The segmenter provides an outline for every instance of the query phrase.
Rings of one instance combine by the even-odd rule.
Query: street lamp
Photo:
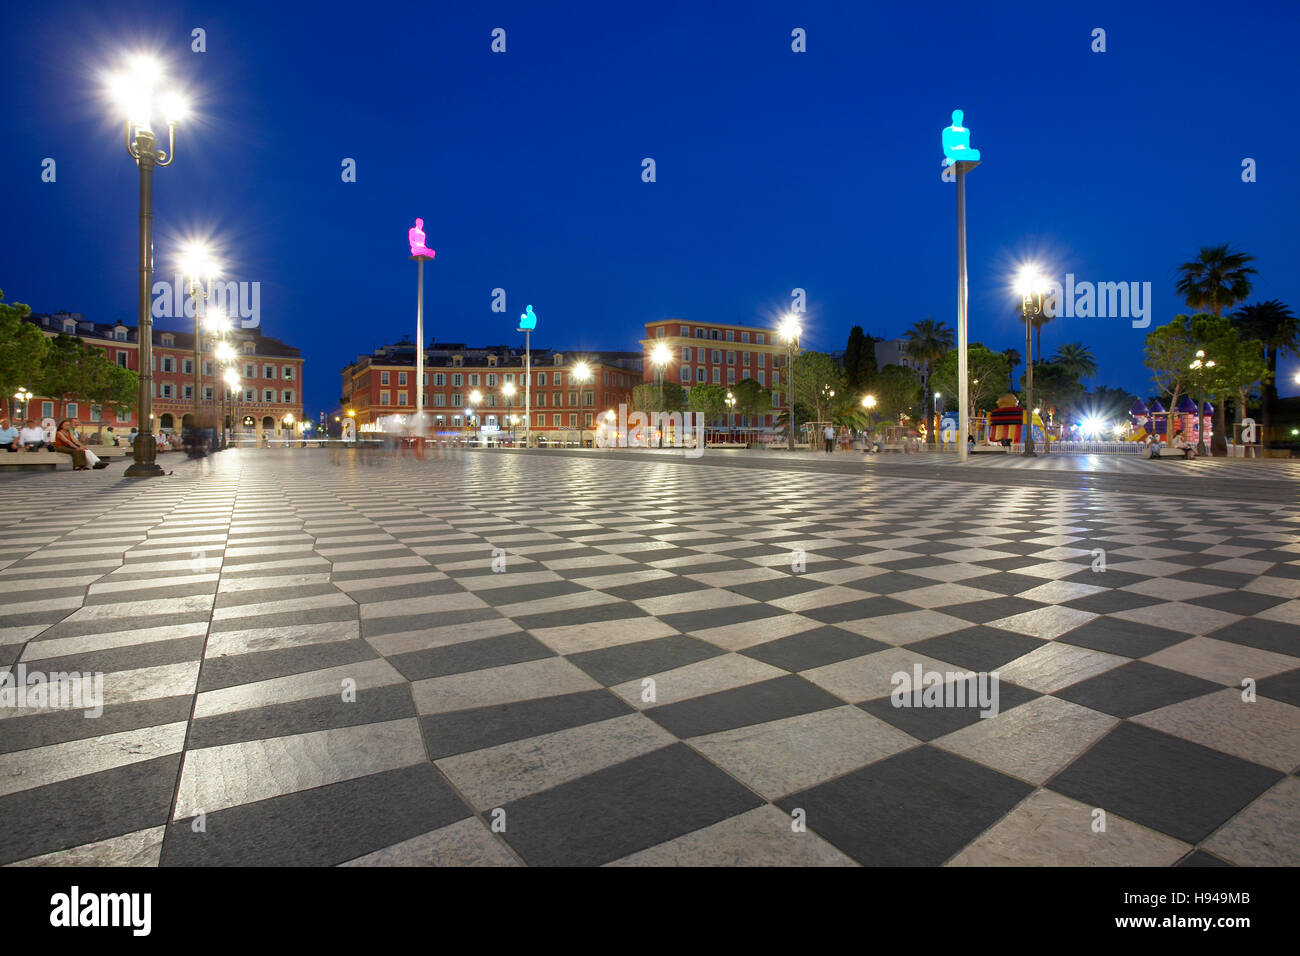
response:
[[[191,438],[194,449],[198,448],[197,437],[200,426],[201,406],[201,337],[207,300],[211,289],[211,283],[217,272],[217,266],[205,244],[192,242],[183,251],[181,265],[188,282],[188,292],[194,305],[194,333],[192,366],[193,380],[193,418]]]
[[[149,423],[152,417],[152,327],[151,304],[153,261],[153,216],[152,185],[154,168],[169,166],[175,159],[175,127],[185,114],[184,104],[174,92],[160,95],[163,117],[168,128],[168,148],[160,151],[152,126],[155,96],[163,78],[157,62],[139,56],[131,64],[129,70],[111,80],[111,90],[125,118],[125,144],[128,154],[137,164],[139,172],[139,282],[138,293],[139,397],[138,422]],[[130,477],[157,477],[166,474],[156,461],[157,449],[152,426],[139,427],[133,452],[134,462],[124,473]]]
[[[575,363],[570,372],[570,379],[577,381],[581,386],[593,382],[594,374],[592,368],[586,361]],[[584,430],[582,417],[585,413],[581,410],[586,407],[580,400],[578,413],[579,417],[579,448],[583,447],[583,434]]]
[[[1203,457],[1206,452],[1203,433],[1204,419],[1203,413],[1204,409],[1202,401],[1198,401],[1196,410],[1198,439],[1196,453],[1198,457]],[[1215,360],[1206,358],[1205,350],[1197,350],[1194,361],[1189,365],[1189,369],[1195,372],[1200,370],[1214,368],[1216,364]],[[1200,388],[1203,399],[1204,393],[1204,386]],[[1195,376],[1192,381],[1196,382]]]
[[[734,409],[737,399],[729,389],[724,400],[728,408],[728,440],[731,440],[734,421]]]
[[[786,386],[788,401],[788,449],[793,453],[795,446],[794,431],[795,427],[794,414],[794,370],[793,363],[795,355],[798,350],[801,328],[793,315],[787,315],[778,330],[778,335],[787,345],[787,377]]]
[[[29,406],[33,393],[28,390],[24,387],[20,387],[17,392],[13,396],[16,402],[21,403],[24,411],[22,418],[25,419],[29,410]]]
[[[1043,299],[1049,285],[1033,266],[1025,266],[1019,273],[1016,283],[1016,291],[1021,295],[1026,337],[1026,388],[1025,403],[1026,409],[1033,409],[1033,379],[1032,320],[1043,314]],[[1023,453],[1025,457],[1036,457],[1033,436],[1033,411],[1029,411],[1023,445]]]
[[[282,430],[287,430],[288,434],[285,439],[286,448],[291,446],[293,433],[294,417],[291,413],[286,413],[282,419]]]
[[[671,351],[665,343],[661,342],[656,344],[651,353],[651,361],[656,371],[655,377],[658,394],[658,411],[662,413],[664,403],[663,386],[664,372],[672,357]],[[662,430],[656,427],[659,447],[662,447]]]

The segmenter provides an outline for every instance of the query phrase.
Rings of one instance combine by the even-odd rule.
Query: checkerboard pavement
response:
[[[852,473],[522,454],[456,453],[419,462],[302,451],[243,451],[178,466],[173,477],[136,483],[107,473],[26,476],[0,481],[0,667],[103,673],[105,705],[98,719],[73,709],[0,707],[0,864],[827,865],[1295,865],[1300,859],[1300,517],[1292,505],[1034,486],[962,483],[864,470]],[[892,674],[923,670],[998,672],[1001,710],[892,707]]]

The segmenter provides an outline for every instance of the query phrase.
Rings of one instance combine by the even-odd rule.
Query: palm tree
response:
[[[1269,375],[1262,389],[1262,430],[1266,441],[1270,435],[1272,405],[1277,400],[1276,377],[1278,360],[1288,354],[1295,355],[1300,354],[1300,322],[1290,308],[1279,300],[1270,300],[1245,306],[1230,316],[1245,338],[1258,341],[1262,346]],[[1245,416],[1245,408],[1238,409],[1238,422]]]
[[[1228,243],[1220,246],[1201,247],[1197,258],[1178,266],[1179,277],[1175,288],[1190,308],[1220,316],[1225,308],[1230,308],[1249,297],[1252,288],[1250,276],[1258,274],[1256,270],[1248,265],[1255,257],[1232,249]]]
[[[1051,361],[1061,366],[1070,372],[1078,379],[1088,378],[1096,375],[1098,367],[1090,348],[1078,342],[1064,344],[1058,348]]]
[[[928,394],[930,376],[936,361],[955,346],[955,331],[944,323],[927,318],[913,324],[904,335],[907,340],[905,347],[906,354],[917,362],[925,364],[925,387]]]
[[[1042,327],[1055,317],[1044,310],[1039,315],[1030,317],[1030,324],[1034,334],[1034,342],[1031,348],[1033,355],[1031,357],[1035,364],[1042,363],[1043,357],[1041,339]],[[1017,306],[1014,311],[1015,318],[1022,326],[1025,320],[1021,307]]]

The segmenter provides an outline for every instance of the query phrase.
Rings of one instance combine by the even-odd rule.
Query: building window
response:
[[[593,413],[588,412],[584,414],[584,427],[589,428],[593,427]]]
[[[255,353],[255,343],[251,341],[247,341],[243,343],[243,351],[247,354],[251,354]]]
[[[703,384],[706,380],[706,370],[703,366],[696,369],[696,381]]]
[[[276,375],[276,367],[272,365],[264,365],[263,370],[263,378],[269,380],[275,379]]]
[[[387,406],[391,404],[391,392],[387,390],[383,390],[380,394],[380,405]]]
[[[766,353],[758,353],[756,357],[756,363],[759,368],[762,368],[766,366]]]
[[[116,329],[114,335],[116,341],[126,342],[128,339],[128,332],[124,329]]]
[[[186,384],[188,385],[183,386],[182,397],[188,400],[192,400],[194,396],[192,385]]]
[[[576,391],[569,391],[568,396],[568,404],[570,407],[574,407],[578,405],[578,392]]]
[[[742,343],[750,343],[750,334],[747,330],[741,333],[741,339]]]
[[[545,407],[547,403],[546,400],[546,393],[538,392],[534,397],[538,406],[541,407]]]
[[[131,417],[131,413],[128,409],[118,408],[116,414],[117,422],[122,423],[130,421]]]
[[[193,361],[191,358],[187,358],[182,361],[182,371],[184,374],[191,375],[193,374]]]
[[[553,414],[553,427],[557,428],[561,428],[561,423],[562,417],[560,414]]]
[[[736,353],[733,351],[728,351],[726,354],[726,360],[728,365],[734,365],[736,358]]]
[[[124,351],[119,351],[117,355],[117,364],[124,368],[128,368],[128,354]]]
[[[283,390],[283,403],[288,404],[292,404],[294,401],[294,392],[291,390]]]
[[[452,415],[451,418],[451,426],[461,426],[462,422],[462,419],[460,415]]]
[[[681,368],[681,380],[684,382],[690,382],[692,379],[692,371],[690,366],[683,365]]]
[[[498,383],[498,376],[494,373],[486,375],[486,387],[497,387]]]
[[[538,379],[537,384],[540,386],[545,386],[547,383],[547,374],[543,372],[538,374]]]
[[[469,385],[472,387],[480,385],[480,375],[476,373],[470,373],[468,377],[469,379]]]
[[[41,403],[42,413],[42,418],[52,417],[54,412],[53,401],[44,401]]]
[[[577,413],[571,413],[568,417],[568,427],[573,428],[577,427]]]
[[[292,380],[294,377],[294,370],[293,366],[285,365],[282,370],[282,378],[285,380]]]
[[[90,420],[96,422],[100,421],[102,417],[102,406],[93,403],[90,408]]]
[[[244,390],[244,394],[243,401],[251,403],[256,402],[256,393],[255,389],[249,388]]]
[[[213,388],[212,386],[204,386],[203,393],[203,397],[205,401],[212,401],[214,397]]]
[[[757,381],[760,386],[765,385],[765,372],[761,370],[757,372]]]
[[[694,338],[701,339],[705,338],[704,329],[696,327],[694,331]]]
[[[736,372],[734,368],[727,368],[727,383],[730,385],[734,385],[736,381]]]
[[[459,393],[452,393],[450,402],[453,407],[458,407],[462,405],[462,395]]]
[[[590,391],[583,391],[583,405],[589,407],[594,406],[594,392]]]
[[[714,367],[712,370],[712,384],[720,384],[720,368]]]
[[[437,387],[442,387],[446,385],[446,377],[445,373],[434,373],[434,380],[433,384]]]
[[[710,355],[710,359],[711,363],[715,364],[719,364],[721,361],[721,350],[711,350]]]
[[[213,366],[211,361],[203,361],[203,376],[210,377],[213,375]]]
[[[446,404],[446,395],[443,393],[435,393],[433,396],[433,405],[439,407],[444,407]]]
[[[390,385],[390,373],[387,371],[381,371],[380,376],[380,385]]]
[[[451,377],[451,383],[452,387],[457,388],[462,387],[463,383],[463,375],[460,373],[453,373]]]
[[[765,344],[765,335],[762,333],[755,333],[755,342],[760,345]]]
[[[726,341],[730,342],[734,340],[734,330],[727,330],[725,334]]]
[[[407,385],[407,373],[403,371],[398,373],[398,385],[403,386]]]
[[[161,359],[161,371],[167,373],[171,373],[175,371],[175,361],[173,357],[169,356],[163,356]]]
[[[263,391],[263,401],[266,403],[273,403],[275,400],[275,391],[267,389]]]
[[[71,402],[65,405],[65,413],[66,417],[71,418],[75,420],[79,418],[79,403]]]
[[[690,328],[687,326],[680,326],[679,331],[679,335],[682,337],[690,337]]]
[[[244,366],[244,377],[250,379],[256,378],[257,366],[248,362]]]

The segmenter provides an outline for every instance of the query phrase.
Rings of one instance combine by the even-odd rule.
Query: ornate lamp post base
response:
[[[135,452],[135,461],[124,471],[125,477],[142,478],[148,478],[165,476],[166,472],[156,463],[156,441],[152,435],[141,434],[137,436]]]

